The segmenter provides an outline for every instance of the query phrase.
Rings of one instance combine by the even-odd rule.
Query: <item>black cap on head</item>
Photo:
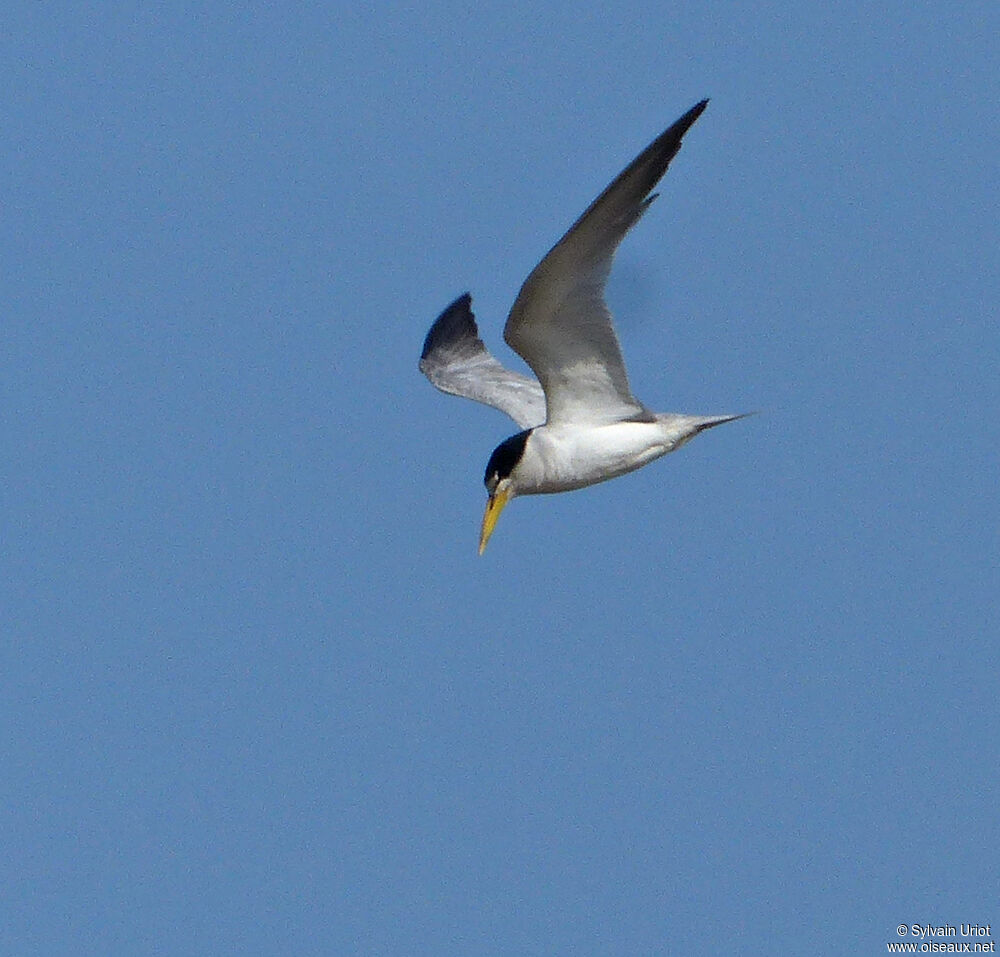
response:
[[[531,429],[513,435],[497,446],[491,455],[485,471],[484,482],[489,490],[492,481],[494,489],[497,482],[509,476],[522,457],[527,440]]]

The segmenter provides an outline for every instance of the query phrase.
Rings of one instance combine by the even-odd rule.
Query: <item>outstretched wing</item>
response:
[[[649,195],[680,148],[682,138],[708,104],[704,99],[659,136],[609,185],[529,275],[515,301],[505,327],[504,338],[537,375],[547,399],[547,422],[605,422],[645,414],[646,410],[632,395],[622,355],[603,293],[617,247],[630,228],[639,220],[656,195]]]
[[[544,423],[546,404],[541,385],[535,380],[504,368],[489,352],[480,339],[471,307],[471,297],[467,292],[457,299],[441,313],[426,336],[419,365],[420,369],[437,388],[444,392],[474,400],[496,408],[510,416],[523,430]]]

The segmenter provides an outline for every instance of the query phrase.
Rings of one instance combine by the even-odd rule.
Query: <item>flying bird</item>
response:
[[[536,379],[508,370],[489,353],[479,337],[468,292],[442,311],[425,338],[419,368],[439,390],[496,407],[523,429],[497,446],[487,464],[484,480],[488,495],[478,547],[482,554],[504,507],[514,496],[562,492],[595,484],[634,470],[674,450],[704,430],[741,418],[746,414],[707,416],[652,412],[632,394],[604,291],[617,247],[657,196],[652,192],[681,146],[682,138],[708,105],[703,99],[660,135],[607,187],[527,277],[511,309],[504,330],[504,341],[527,362]]]

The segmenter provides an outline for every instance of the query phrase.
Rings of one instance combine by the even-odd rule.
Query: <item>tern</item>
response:
[[[487,404],[507,414],[522,430],[499,444],[489,458],[484,478],[488,499],[481,527],[478,553],[482,555],[503,509],[514,496],[563,492],[588,486],[631,472],[676,449],[702,431],[743,417],[749,413],[711,416],[653,412],[633,396],[604,292],[617,247],[658,195],[652,192],[678,151],[683,137],[709,103],[703,99],[655,139],[598,197],[533,270],[521,288],[506,321],[503,338],[534,372],[535,379],[507,369],[491,355],[480,339],[468,292],[444,309],[425,338],[419,368],[438,390]]]

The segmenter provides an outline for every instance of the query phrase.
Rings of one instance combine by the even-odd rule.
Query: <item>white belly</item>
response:
[[[526,449],[525,460],[519,468],[519,494],[537,494],[559,492],[585,487],[630,472],[671,451],[675,446],[674,435],[660,422],[620,422],[607,425],[586,427],[574,426],[541,426],[533,431]]]

